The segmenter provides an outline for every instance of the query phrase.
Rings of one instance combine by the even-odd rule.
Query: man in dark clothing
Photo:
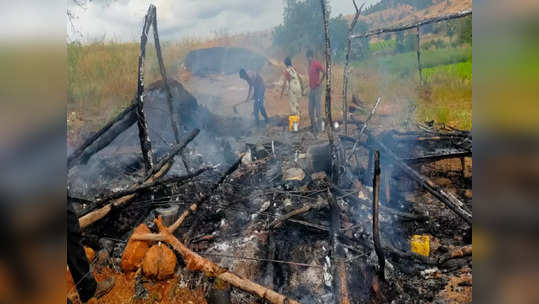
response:
[[[321,117],[321,83],[325,76],[325,72],[322,66],[318,61],[314,59],[313,52],[312,50],[308,50],[306,54],[308,61],[309,66],[308,70],[309,74],[309,83],[310,87],[309,100],[309,113],[311,122],[311,126],[313,133],[318,133],[321,129],[322,118]],[[320,77],[320,73],[322,73],[322,77]]]
[[[254,106],[254,115],[257,126],[259,126],[259,119],[258,114],[260,111],[265,120],[266,125],[269,120],[264,107],[264,99],[265,87],[264,82],[261,76],[257,73],[250,75],[242,68],[239,73],[241,79],[244,79],[249,85],[249,89],[247,98],[246,103],[251,97],[251,92],[253,92]]]
[[[82,238],[80,230],[79,221],[70,203],[68,201],[67,212],[67,263],[71,274],[76,285],[80,300],[84,303],[88,301],[93,297],[99,298],[109,292],[114,287],[114,281],[112,278],[100,282],[96,282],[90,268],[84,249],[81,244],[81,240]]]

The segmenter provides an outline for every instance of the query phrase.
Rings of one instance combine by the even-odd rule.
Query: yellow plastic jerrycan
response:
[[[411,239],[410,240],[411,248],[412,252],[425,256],[429,256],[430,250],[430,241],[429,236],[425,235],[413,235]]]
[[[297,132],[299,127],[299,115],[290,115],[289,118],[289,131],[292,132]]]

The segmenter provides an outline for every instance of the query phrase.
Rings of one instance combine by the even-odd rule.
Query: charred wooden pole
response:
[[[140,52],[138,68],[138,79],[136,101],[137,99],[137,106],[136,110],[137,118],[137,124],[139,132],[139,138],[146,170],[148,172],[153,168],[153,157],[150,138],[149,137],[147,123],[143,109],[144,99],[144,63],[146,50],[147,36],[150,27],[152,23],[152,7],[151,5],[145,17],[145,21],[141,35]]]
[[[348,102],[347,98],[349,77],[350,75],[350,70],[349,61],[351,50],[351,40],[353,40],[349,37],[353,34],[353,30],[357,22],[359,16],[365,4],[364,2],[358,10],[355,0],[352,0],[356,12],[354,16],[353,20],[348,29],[347,49],[346,50],[344,71],[343,72],[343,118],[345,129],[345,135],[348,135]]]
[[[379,275],[384,281],[385,279],[384,271],[385,267],[385,259],[383,249],[381,245],[379,231],[379,201],[380,179],[380,154],[378,150],[374,154],[374,166],[373,189],[373,209],[373,239],[375,251],[378,257],[379,265]]]
[[[423,84],[422,69],[421,65],[420,56],[420,27],[419,24],[416,28],[417,32],[417,40],[416,38],[417,46],[417,60],[418,70],[420,85],[421,87]]]
[[[330,42],[328,22],[328,13],[325,0],[321,0],[321,5],[325,37],[326,76],[326,94],[325,103],[326,117],[328,125],[326,129],[329,141],[331,165],[331,177],[332,181],[335,185],[339,185],[340,177],[344,169],[343,165],[344,157],[344,153],[339,138],[334,136],[331,112],[331,65]],[[339,208],[333,194],[328,190],[330,209],[330,219],[331,227],[330,240],[333,248],[331,252],[333,263],[332,270],[334,281],[333,285],[334,293],[337,295],[335,303],[345,304],[350,303],[347,285],[347,278],[344,254],[344,250],[337,237],[341,227]]]
[[[154,5],[150,5],[153,17],[153,25],[152,23],[153,30],[154,42],[156,50],[156,53],[160,69],[160,73],[162,77],[164,85],[165,90],[167,95],[167,100],[172,128],[176,142],[176,143],[180,143],[180,137],[178,128],[178,124],[176,121],[173,113],[172,94],[169,86],[164,63],[159,39],[157,21],[156,7]]]
[[[331,71],[332,69],[331,64],[330,41],[328,23],[328,19],[325,0],[321,0],[324,30],[325,32],[325,57],[326,87],[325,104],[326,118],[328,127],[326,128],[329,142],[332,151],[333,150],[334,144],[333,124],[332,120],[331,111],[331,80],[332,76]]]

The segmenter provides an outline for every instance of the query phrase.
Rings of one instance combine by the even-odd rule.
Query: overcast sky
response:
[[[157,8],[157,15],[160,38],[164,40],[179,40],[197,37],[201,38],[210,37],[217,32],[239,33],[269,29],[282,22],[283,0],[139,0],[94,0],[81,7],[75,5],[73,0],[68,0],[68,7],[76,17],[72,23],[68,22],[67,26],[68,40],[81,40],[85,42],[95,40],[135,41],[139,40],[142,22],[149,4],[154,3]],[[333,16],[340,14],[353,14],[354,10],[352,0],[329,0]],[[380,0],[364,0],[369,5],[377,2]],[[357,4],[363,2],[361,0],[357,0]]]

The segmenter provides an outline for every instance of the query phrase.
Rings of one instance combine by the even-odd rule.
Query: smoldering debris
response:
[[[238,137],[234,128],[228,137],[223,127],[217,136],[208,125],[199,120],[199,127],[207,126],[185,148],[183,155],[191,171],[185,170],[179,153],[171,161],[170,167],[165,174],[146,187],[141,186],[146,175],[135,136],[127,131],[83,165],[74,166],[70,171],[70,199],[78,198],[79,214],[86,214],[107,203],[107,197],[119,197],[110,194],[139,185],[124,204],[113,207],[109,214],[88,226],[84,231],[86,244],[98,251],[106,244],[111,253],[106,264],[119,271],[126,241],[132,236],[134,227],[144,222],[154,233],[158,232],[154,220],[164,208],[174,207],[178,209],[175,217],[168,222],[180,221],[173,230],[174,237],[190,250],[223,269],[300,303],[326,303],[335,297],[334,268],[338,266],[347,283],[351,304],[370,301],[389,302],[431,302],[454,275],[471,270],[471,227],[450,209],[434,202],[435,197],[423,190],[396,165],[396,161],[405,162],[422,172],[432,163],[459,162],[462,155],[471,155],[471,137],[466,133],[442,130],[428,132],[424,130],[405,134],[394,132],[378,134],[367,132],[369,138],[360,140],[354,149],[355,138],[341,136],[345,152],[357,154],[347,166],[352,184],[345,189],[332,184],[328,166],[320,165],[328,155],[328,150],[318,139],[302,136],[261,136],[247,134]],[[378,150],[377,141],[381,141],[395,153],[397,160],[391,158],[381,149],[379,229],[381,247],[387,261],[381,270],[375,250],[372,231],[372,165],[369,159],[370,151]],[[208,299],[218,294],[230,298],[231,303],[250,299],[254,290],[232,287],[233,293],[215,293],[213,278],[198,275]],[[342,260],[332,260],[330,208],[328,202],[333,199],[342,223],[336,235],[342,245]],[[439,169],[427,174],[446,177],[457,195],[471,186],[468,176],[458,171]],[[410,240],[413,235],[429,235],[430,251],[426,256],[411,251]],[[178,263],[172,280],[183,281],[177,274],[190,264],[184,255],[176,252]],[[154,151],[157,164],[168,152],[171,146],[156,144]],[[147,116],[149,121],[160,118],[156,112]],[[183,138],[190,126],[182,125]],[[144,279],[159,283],[158,276]],[[464,200],[465,208],[471,208],[471,201]],[[203,116],[213,117],[209,110]],[[79,183],[92,184],[92,188],[84,186]],[[154,96],[160,96],[156,86]],[[104,180],[98,184],[91,181]]]

